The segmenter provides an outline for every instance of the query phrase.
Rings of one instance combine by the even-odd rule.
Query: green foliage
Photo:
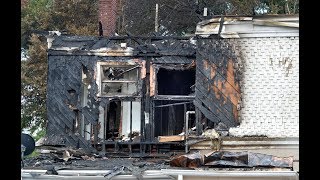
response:
[[[51,25],[51,18],[50,18],[52,11],[52,0],[28,0],[28,1],[25,8],[22,8],[21,13],[21,43],[22,47],[26,48],[28,44],[29,37],[31,34],[33,30],[51,30],[52,26]]]
[[[69,34],[84,35],[98,35],[98,23],[97,0],[29,0],[25,8],[21,9],[21,45],[26,48],[28,44],[28,41],[33,31],[38,30],[48,31],[57,30],[66,30]]]
[[[98,11],[97,0],[55,0],[53,4],[53,10],[51,18],[52,18],[52,24],[54,27],[54,29],[63,30],[67,30],[67,32],[71,34],[82,35],[98,35]]]
[[[46,133],[46,129],[41,129],[41,130],[37,132],[37,133],[32,136],[34,139],[36,143],[40,138],[44,137]]]
[[[270,6],[270,12],[269,10],[268,14],[298,14],[299,12],[299,0],[262,0],[262,3],[265,3],[269,8]]]
[[[40,155],[40,154],[41,153],[36,150],[35,149],[32,153],[24,157],[25,159],[32,158],[36,157]]]
[[[21,61],[21,129],[28,128],[32,133],[40,129],[45,129],[47,121],[46,100],[47,72],[47,45],[46,38],[32,34],[36,31],[43,31],[62,30],[66,31],[70,34],[81,35],[96,35],[98,32],[97,27],[98,21],[97,4],[97,0],[29,0],[26,6],[21,11],[21,47],[27,50],[27,60]],[[37,136],[41,136],[46,131],[39,131]]]
[[[36,129],[41,128],[45,128],[46,118],[46,92],[47,64],[46,41],[42,42],[36,35],[32,35],[30,41],[31,45],[29,45],[28,55],[28,59],[25,61],[21,61],[21,96],[22,100],[21,119],[21,128],[32,128],[29,130],[33,133]]]

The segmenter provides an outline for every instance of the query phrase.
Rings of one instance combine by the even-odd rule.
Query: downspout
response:
[[[188,131],[189,127],[188,129],[189,118],[189,114],[195,114],[195,111],[186,111],[186,115],[185,118],[186,116],[185,123],[185,153],[188,153],[188,148],[187,141],[188,135]]]

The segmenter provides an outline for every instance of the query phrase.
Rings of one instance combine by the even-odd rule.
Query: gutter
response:
[[[257,180],[265,178],[277,180],[276,179],[299,180],[299,173],[292,171],[231,171],[223,170],[219,171],[207,170],[189,170],[167,169],[162,169],[160,170],[149,170],[145,171],[142,175],[143,179],[176,179],[180,180],[187,179],[199,180],[217,178],[220,180],[228,179],[229,180],[243,178],[251,180]],[[112,170],[59,170],[57,171],[59,175],[49,175],[45,174],[46,170],[31,170],[21,169],[21,179],[27,180],[36,179],[89,179],[87,180],[96,179],[94,180],[100,179],[105,180],[104,175]],[[137,176],[133,175],[117,175],[111,179],[137,179]]]
[[[219,180],[228,179],[228,180],[241,178],[252,179],[260,179],[265,178],[280,179],[297,180],[299,179],[299,175],[297,172],[293,171],[223,171],[197,170],[185,170],[165,169],[161,169],[161,171],[147,171],[144,173],[149,174],[156,174],[160,172],[167,175],[172,176],[176,176],[179,180],[188,179],[203,180],[203,178],[207,179],[207,177],[214,178],[219,178]]]

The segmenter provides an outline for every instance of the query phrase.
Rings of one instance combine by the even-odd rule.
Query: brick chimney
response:
[[[102,31],[100,30],[103,36],[115,36],[117,18],[118,2],[120,0],[99,0],[99,22],[101,22],[101,24],[99,23],[102,27]]]

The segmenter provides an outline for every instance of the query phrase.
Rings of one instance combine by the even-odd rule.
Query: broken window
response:
[[[195,74],[195,68],[189,64],[181,64],[161,65],[157,64],[152,67],[155,69],[155,74],[154,79],[156,83],[156,92],[153,98],[154,102],[154,107],[153,111],[154,115],[155,128],[154,135],[157,136],[168,136],[177,135],[183,133],[185,129],[185,123],[186,113],[189,111],[194,111],[194,107],[192,103],[194,99],[194,95]]]
[[[99,96],[114,96],[116,95],[133,96],[138,94],[138,85],[139,69],[140,65],[133,64],[133,65],[126,64],[122,63],[117,64],[113,63],[108,64],[108,62],[98,62],[98,66],[99,82],[98,81],[99,89]]]
[[[103,62],[97,62],[97,77],[96,82],[98,86],[98,96],[105,98],[113,98],[105,108],[100,110],[99,118],[99,122],[103,127],[105,129],[98,131],[101,133],[100,137],[109,140],[119,140],[123,136],[127,137],[130,133],[131,130],[140,132],[141,110],[141,104],[140,100],[134,99],[140,94],[141,88],[139,85],[140,77],[140,71],[142,66],[143,66],[141,62],[131,61],[107,61]],[[130,124],[132,121],[132,127]]]
[[[192,88],[195,83],[195,69],[179,70],[171,70],[163,68],[160,68],[157,74],[158,92],[159,95],[188,95],[193,93],[193,88]]]
[[[185,124],[184,124],[186,116],[185,116],[188,111],[194,111],[194,107],[192,103],[189,101],[174,101],[164,100],[160,100],[155,102],[155,136],[177,135],[182,133],[184,132]],[[190,124],[189,122],[189,128],[193,127],[195,123],[194,116],[194,114],[189,117]],[[183,108],[186,107],[186,109]]]

